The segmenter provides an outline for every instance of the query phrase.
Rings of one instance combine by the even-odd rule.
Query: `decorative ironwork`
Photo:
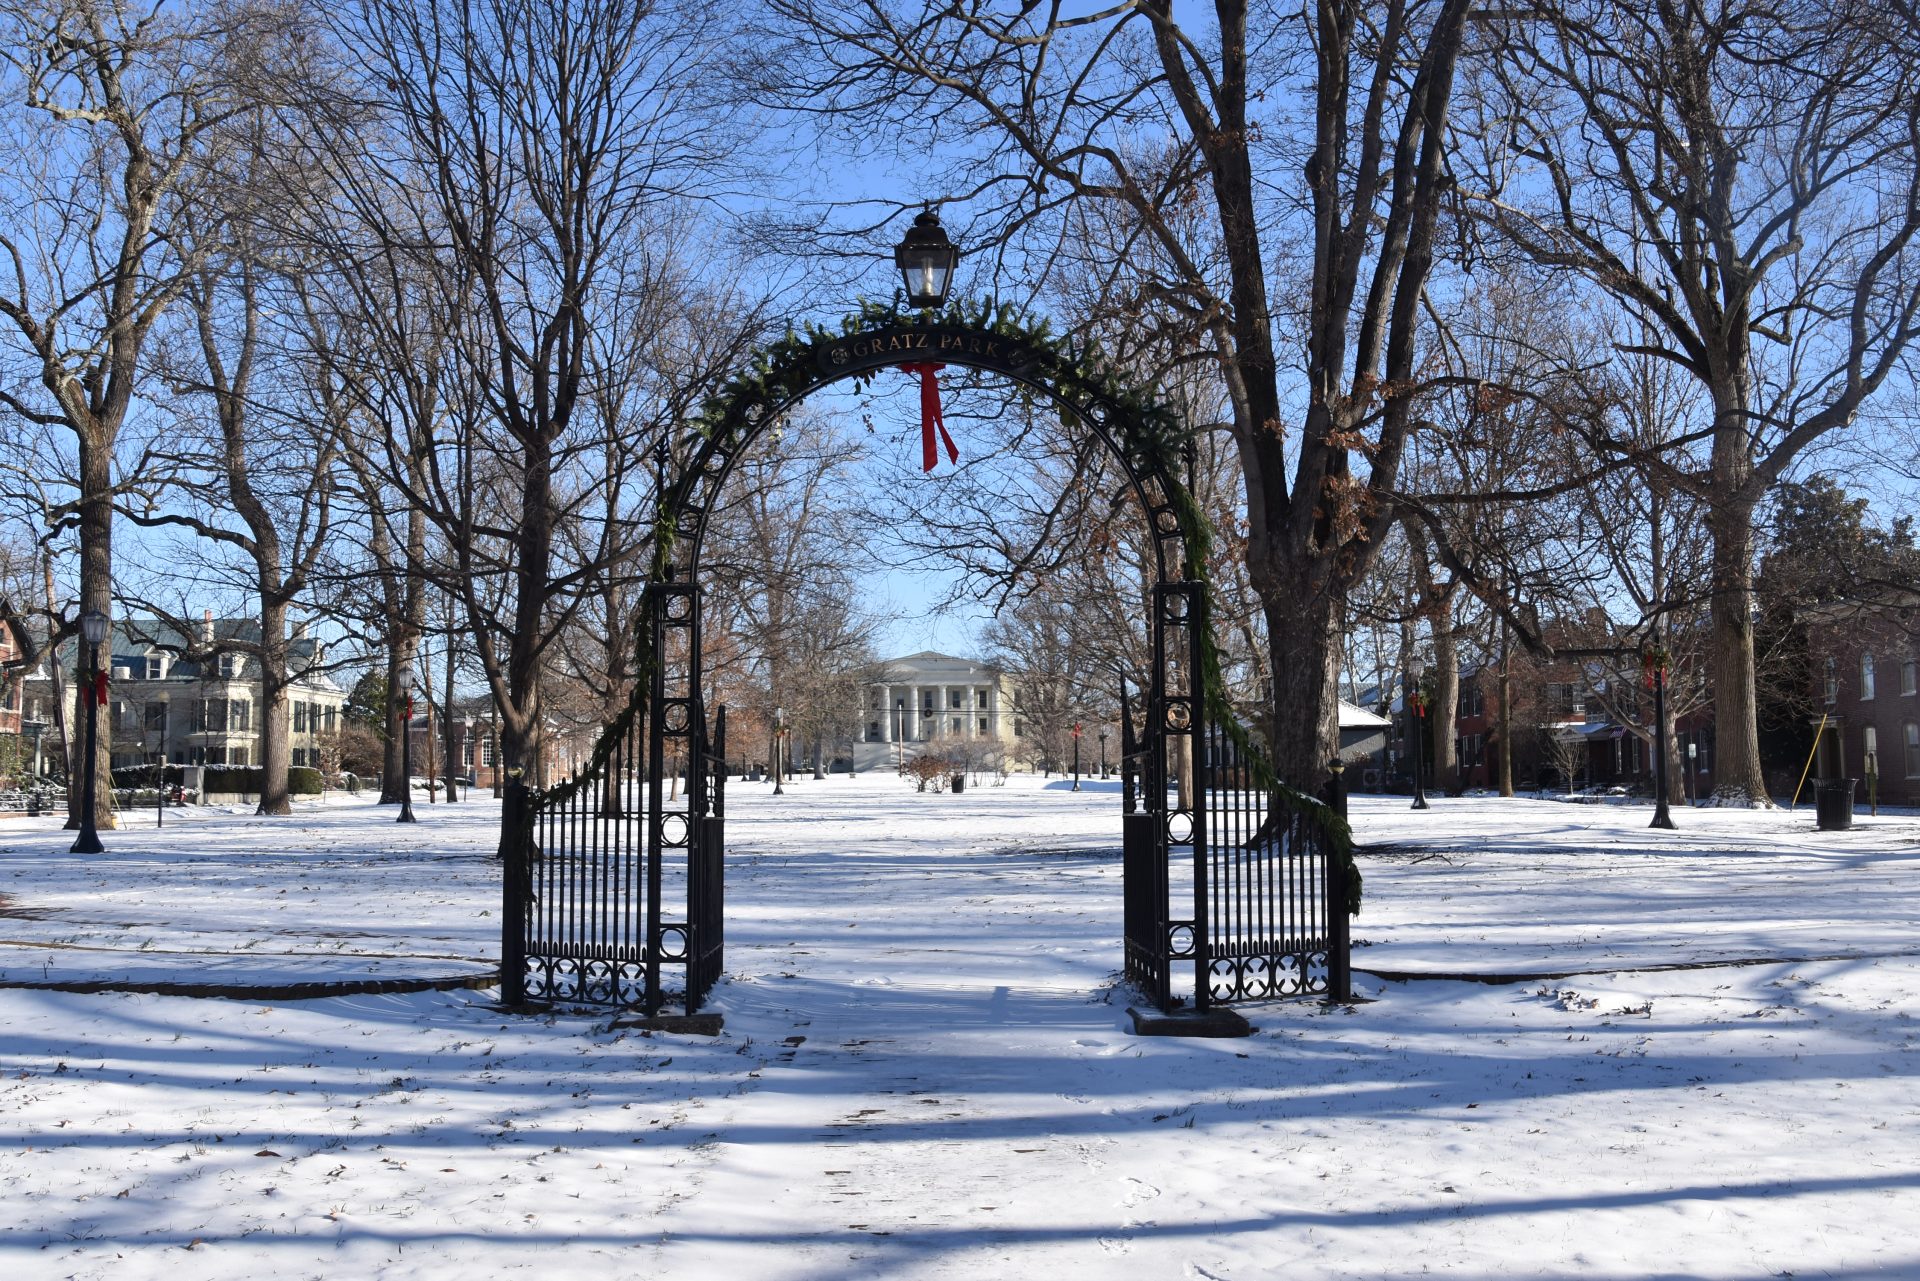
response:
[[[1228,734],[1214,726],[1206,737],[1205,803],[1208,838],[1205,860],[1210,932],[1204,981],[1211,999],[1222,1002],[1316,995],[1342,1000],[1350,997],[1346,900],[1341,861],[1327,839],[1324,824],[1285,794],[1255,787]]]
[[[655,575],[645,594],[641,687],[574,777],[541,792],[511,785],[503,814],[503,994],[506,1000],[636,1006],[657,1014],[668,997],[662,967],[684,970],[678,998],[690,1014],[706,1000],[723,969],[726,708],[708,721],[702,694],[698,570],[707,521],[732,468],[756,435],[822,386],[907,362],[929,360],[995,372],[1049,396],[1101,437],[1125,471],[1153,533],[1158,575],[1151,602],[1152,668],[1139,708],[1122,688],[1121,749],[1125,973],[1159,1007],[1347,991],[1344,894],[1322,825],[1302,822],[1291,801],[1256,793],[1222,746],[1229,738],[1209,719],[1204,673],[1211,658],[1205,583],[1179,577],[1202,572],[1204,529],[1168,464],[1170,421],[1163,410],[1087,375],[1063,345],[1035,334],[1023,338],[999,328],[871,315],[845,333],[787,341],[779,358],[704,413],[677,479],[661,476],[663,531]],[[664,783],[682,768],[687,782],[675,798]],[[686,910],[667,920],[669,902]]]

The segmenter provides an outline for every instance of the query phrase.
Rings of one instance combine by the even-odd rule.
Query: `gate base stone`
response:
[[[720,1013],[709,1012],[690,1015],[666,1015],[621,1017],[613,1020],[609,1026],[616,1028],[626,1028],[696,1036],[718,1036],[722,1033],[723,1017]]]
[[[1133,1034],[1141,1036],[1156,1036],[1210,1038],[1233,1038],[1250,1036],[1254,1030],[1245,1017],[1230,1009],[1215,1007],[1203,1010],[1183,1009],[1168,1013],[1129,1007],[1127,1012],[1132,1021]]]

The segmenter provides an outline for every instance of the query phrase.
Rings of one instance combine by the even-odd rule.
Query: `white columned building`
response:
[[[867,687],[860,739],[854,746],[859,770],[888,768],[933,746],[960,749],[985,756],[997,753],[1015,760],[1023,759],[1025,727],[1017,713],[1011,681],[1007,673],[978,661],[927,651],[885,661],[886,680]]]

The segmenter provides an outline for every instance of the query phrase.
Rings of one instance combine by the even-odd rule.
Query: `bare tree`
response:
[[[1387,528],[1420,372],[1418,343],[1438,215],[1452,180],[1444,163],[1447,116],[1471,0],[1397,0],[1384,6],[1332,0],[1291,13],[1256,13],[1245,2],[1214,5],[1212,31],[1185,28],[1169,0],[1141,0],[1081,16],[1054,6],[931,6],[910,15],[880,1],[775,0],[749,81],[770,100],[859,122],[859,133],[900,146],[965,141],[937,178],[947,196],[974,200],[983,233],[1008,253],[1052,254],[1061,217],[1090,205],[1105,210],[1115,231],[1099,240],[1119,300],[1156,310],[1212,360],[1226,391],[1247,491],[1246,567],[1265,611],[1272,681],[1271,737],[1280,774],[1299,785],[1318,787],[1337,739],[1337,677],[1346,598]],[[1258,105],[1291,66],[1307,68],[1312,102],[1297,130],[1284,114],[1263,120]],[[1297,349],[1298,387],[1282,388],[1281,331]],[[1351,473],[1356,452],[1371,465],[1364,480]]]
[[[142,357],[157,321],[182,289],[188,268],[169,222],[170,205],[194,180],[233,117],[256,107],[286,14],[278,5],[241,3],[196,10],[177,17],[168,9],[116,0],[11,0],[0,8],[0,96],[9,105],[4,137],[10,204],[0,222],[0,307],[13,357],[39,387],[31,395],[0,379],[0,405],[32,423],[71,432],[76,452],[70,499],[53,508],[54,519],[79,531],[79,608],[112,613],[112,536],[116,446],[143,379]],[[92,768],[98,780],[96,826],[112,826],[109,727],[102,723]],[[78,825],[78,788],[71,790],[70,825]]]
[[[686,91],[716,29],[704,7],[494,0],[474,5],[367,0],[338,23],[340,39],[384,92],[374,164],[363,163],[361,134],[348,128],[320,132],[318,145],[352,213],[342,244],[356,237],[433,267],[405,277],[447,289],[464,310],[448,333],[462,366],[442,419],[412,429],[432,432],[420,477],[389,465],[387,478],[433,521],[452,559],[439,579],[462,598],[501,723],[506,766],[533,764],[543,724],[541,686],[549,651],[587,595],[596,567],[637,559],[647,524],[634,509],[599,523],[589,563],[572,562],[560,532],[604,512],[604,427],[590,409],[595,388],[651,381],[644,416],[619,423],[621,474],[649,463],[649,443],[689,416],[709,370],[731,364],[745,330],[724,301],[701,312],[685,263],[654,252],[687,216],[686,199],[712,184],[729,164],[724,134]],[[672,292],[682,324],[709,337],[701,370],[649,365],[650,344],[608,341],[609,334],[644,339],[647,306]],[[503,575],[510,585],[502,600],[491,599],[485,584]]]
[[[1869,4],[1619,4],[1576,0],[1555,6],[1507,11],[1501,18],[1498,86],[1476,127],[1477,206],[1504,239],[1538,265],[1578,273],[1626,310],[1640,333],[1622,345],[1669,361],[1698,381],[1712,406],[1705,465],[1675,468],[1674,481],[1706,503],[1713,546],[1711,669],[1718,755],[1717,798],[1728,803],[1768,805],[1755,727],[1753,566],[1756,511],[1768,492],[1815,441],[1850,424],[1900,363],[1920,328],[1920,279],[1913,240],[1920,229],[1920,97],[1914,93],[1916,27]]]

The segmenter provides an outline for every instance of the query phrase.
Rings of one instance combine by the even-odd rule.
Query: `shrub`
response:
[[[113,786],[117,789],[152,789],[181,785],[184,781],[184,767],[177,764],[144,764],[117,768],[112,771]]]
[[[906,763],[902,772],[917,781],[917,791],[945,792],[955,768],[954,764],[944,757],[930,754],[924,754],[915,757]]]
[[[302,766],[289,767],[288,776],[288,787],[290,794],[298,796],[313,796],[322,794],[324,780],[321,771],[317,768]]]
[[[218,766],[210,765],[205,768],[204,789],[208,793],[259,794],[263,770],[257,766]]]

